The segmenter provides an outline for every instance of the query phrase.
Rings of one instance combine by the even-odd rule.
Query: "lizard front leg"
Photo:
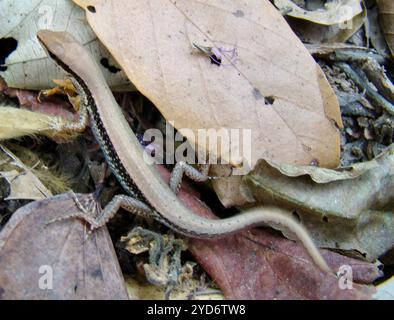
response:
[[[205,182],[212,177],[208,177],[209,165],[210,164],[200,165],[201,171],[200,171],[187,163],[183,161],[179,161],[175,166],[171,173],[170,181],[169,184],[172,191],[177,194],[179,191],[182,181],[184,175],[185,175],[194,181],[199,182]]]

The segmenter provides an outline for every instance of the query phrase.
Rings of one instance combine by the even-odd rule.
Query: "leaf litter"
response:
[[[322,163],[307,162],[304,166],[277,163],[271,160],[259,162],[254,171],[245,177],[234,177],[235,181],[222,183],[222,189],[215,187],[222,201],[226,206],[243,205],[247,202],[275,203],[291,208],[312,233],[320,245],[359,258],[354,259],[323,249],[326,260],[335,268],[347,263],[352,266],[356,290],[350,293],[339,291],[335,277],[329,277],[319,274],[310,263],[302,248],[295,243],[265,229],[256,230],[232,237],[227,243],[192,240],[189,247],[197,262],[205,269],[227,297],[258,299],[285,298],[320,299],[370,299],[373,291],[371,283],[382,275],[378,262],[370,263],[393,247],[392,212],[389,206],[391,167],[392,158],[390,148],[381,153],[390,142],[390,117],[365,96],[363,91],[346,75],[341,74],[335,67],[329,68],[332,55],[327,59],[320,60],[320,64],[325,72],[339,100],[346,130],[342,132],[342,150],[341,161],[347,167],[334,170],[316,167]],[[222,62],[217,59],[221,53],[208,46],[208,58],[215,54],[215,60],[206,59],[204,63],[209,63],[214,67],[223,67],[232,60]],[[141,284],[128,279],[129,291],[134,298],[144,297],[136,293],[143,291]],[[195,270],[192,281],[197,281],[185,296],[193,297],[194,290],[208,288],[195,279]],[[185,201],[198,212],[209,209],[198,209],[201,200],[189,199]],[[367,77],[385,79],[385,72],[381,78],[373,67],[371,72],[364,68]],[[322,97],[329,100],[331,90],[323,82]],[[308,293],[299,288],[302,282],[311,284]],[[357,200],[353,203],[345,203],[349,196],[349,189]],[[141,110],[134,110],[133,116],[138,115],[141,120],[141,111],[148,111],[143,105]],[[390,92],[379,87],[379,94],[390,96]],[[111,227],[118,226],[124,218],[115,219]],[[155,297],[166,298],[165,291],[156,295],[149,291]],[[106,44],[115,57],[120,62],[110,45]],[[309,273],[300,277],[299,269]],[[251,262],[251,251],[257,259]],[[292,274],[288,282],[282,280]],[[183,190],[181,197],[188,197]],[[19,271],[26,266],[18,265]],[[95,5],[100,10],[99,0]],[[331,99],[331,108],[336,103]],[[119,242],[116,249],[119,257]],[[213,185],[226,180],[220,179]],[[388,128],[381,132],[385,124]],[[355,164],[360,161],[369,161],[359,164]],[[238,279],[234,274],[243,276]],[[250,272],[245,271],[252,266]],[[292,252],[293,256],[286,253]]]

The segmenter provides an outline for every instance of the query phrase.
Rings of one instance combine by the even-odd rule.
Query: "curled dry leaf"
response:
[[[320,68],[281,16],[268,0],[207,1],[136,1],[120,0],[115,2],[96,0],[74,0],[85,9],[89,24],[125,71],[132,83],[157,106],[166,119],[174,124],[192,145],[197,145],[214,156],[230,163],[239,163],[243,160],[245,166],[253,167],[260,157],[284,163],[301,164],[306,165],[314,161],[325,167],[335,167],[339,162],[339,132],[336,128],[342,126],[337,99]],[[200,129],[214,129],[230,138],[232,129],[251,129],[251,143],[231,141],[229,150],[222,152],[215,147],[209,146],[206,137],[198,139]],[[209,54],[195,48],[209,47],[222,55],[222,62],[211,60]],[[250,143],[253,147],[249,161]]]
[[[364,11],[361,4],[361,0],[334,0],[326,3],[325,7],[321,9],[312,11],[306,10],[302,8],[297,5],[291,0],[274,0],[275,5],[284,13],[289,16],[296,18],[307,20],[317,24],[328,25],[333,25],[338,24],[345,23],[351,19],[355,16],[360,14]]]
[[[386,41],[390,49],[393,56],[394,56],[394,2],[391,0],[379,0],[377,1],[379,8],[379,18],[381,27],[383,32],[385,36]]]
[[[331,43],[344,42],[350,38],[365,22],[367,11],[364,4],[361,0],[336,0],[328,2],[324,9],[309,11],[299,7],[290,0],[275,0],[275,5],[286,15],[290,17],[289,23],[303,41],[311,43]]]
[[[44,200],[31,203],[16,211],[0,233],[0,299],[128,299],[123,278],[111,240],[106,227],[100,228],[87,237],[87,227],[85,223],[75,218],[47,224],[52,220],[79,210],[70,194],[64,194]],[[49,284],[53,288],[44,290]],[[45,287],[40,289],[40,284]]]
[[[285,175],[286,170],[279,170],[262,161],[250,175],[244,178],[245,187],[253,196],[256,202],[268,204],[274,204],[294,210],[319,246],[347,250],[356,250],[372,261],[394,246],[394,218],[393,214],[394,162],[393,148],[389,148],[385,154],[375,159],[377,164],[371,166],[371,162],[354,165],[355,172],[365,172],[358,176],[351,179],[333,181],[326,183],[316,183],[309,176],[293,178]],[[332,176],[336,178],[337,172]],[[320,171],[314,169],[315,173]]]
[[[36,32],[41,29],[52,29],[58,31],[66,31],[72,34],[89,48],[92,54],[102,66],[102,70],[110,86],[116,90],[128,90],[133,89],[124,73],[118,70],[116,63],[105,48],[99,42],[85,20],[83,10],[68,0],[40,0],[24,1],[2,0],[0,4],[0,40],[1,46],[15,48],[7,57],[0,71],[0,75],[4,78],[10,87],[29,89],[46,89],[53,86],[52,79],[62,79],[67,75],[50,60],[36,39]]]
[[[388,148],[384,152],[374,159],[370,161],[356,164],[348,167],[342,167],[334,170],[330,169],[321,168],[313,166],[295,166],[283,164],[278,164],[268,161],[267,161],[270,166],[276,169],[286,176],[293,177],[297,177],[306,175],[310,176],[313,181],[317,183],[326,183],[336,181],[353,179],[359,177],[370,169],[375,168],[379,166],[379,159],[387,156],[394,153],[393,148]]]
[[[32,171],[31,168],[28,167],[9,150],[4,146],[0,144],[0,177],[2,177],[10,184],[10,193],[5,200],[29,199],[30,200],[40,200],[52,195],[51,191],[48,189]],[[5,169],[2,167],[8,167]]]
[[[291,177],[297,177],[306,175],[310,176],[312,180],[318,183],[326,183],[334,181],[353,179],[361,175],[368,170],[379,165],[375,159],[360,165],[339,168],[335,170],[310,166],[297,166],[285,164],[277,164],[268,160],[266,164],[276,169],[284,175]],[[249,189],[242,182],[243,176],[226,176],[226,168],[218,166],[212,166],[210,173],[212,176],[225,177],[211,181],[215,191],[221,202],[225,207],[242,206],[246,204],[255,202],[255,200],[251,194]]]

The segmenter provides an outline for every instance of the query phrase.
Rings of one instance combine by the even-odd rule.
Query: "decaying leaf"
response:
[[[101,66],[104,74],[110,86],[116,90],[128,90],[132,88],[124,73],[120,71],[108,52],[99,42],[85,20],[83,11],[69,0],[44,0],[22,1],[2,0],[0,4],[0,46],[14,49],[5,61],[0,61],[3,65],[0,71],[0,75],[4,78],[10,87],[30,89],[46,89],[53,86],[52,79],[62,79],[66,74],[50,60],[36,39],[36,32],[41,29],[47,29],[69,32],[88,47]]]
[[[276,169],[286,176],[293,177],[297,177],[306,175],[310,176],[313,181],[319,183],[326,183],[336,181],[353,179],[359,177],[370,169],[375,168],[379,166],[379,159],[388,155],[394,154],[394,150],[391,148],[387,148],[385,152],[380,155],[376,158],[370,161],[356,164],[352,166],[346,167],[342,167],[334,170],[330,169],[320,168],[313,166],[295,166],[283,164],[278,164],[268,161],[267,161],[270,166]]]
[[[224,166],[214,165],[210,167],[209,175],[213,176],[218,178],[212,180],[212,186],[221,203],[226,207],[241,206],[248,202],[253,203],[255,198],[248,196],[247,188],[244,193],[239,191],[242,186],[242,182],[243,176],[237,175],[229,176],[228,172],[231,172],[231,168]]]
[[[342,126],[337,100],[322,71],[279,13],[268,0],[206,1],[134,1],[120,0],[115,2],[96,0],[75,0],[86,12],[89,24],[139,90],[152,101],[168,121],[173,121],[175,126],[192,144],[201,146],[204,151],[209,150],[210,154],[230,163],[254,166],[258,159],[265,158],[283,163],[302,164],[306,165],[314,161],[325,167],[335,167],[339,162],[339,133],[337,128]],[[229,149],[222,152],[215,146],[208,146],[207,138],[198,138],[198,129],[215,129],[231,137],[230,129],[250,129],[253,148],[250,161],[248,161],[248,142],[231,141]],[[210,48],[223,59],[220,63],[209,55]]]
[[[327,25],[332,25],[336,24],[345,23],[350,20],[355,16],[363,12],[363,9],[361,4],[361,0],[334,0],[330,1],[325,4],[324,8],[317,10],[312,11],[306,10],[298,6],[291,0],[274,0],[275,5],[284,13],[289,16],[310,21],[318,24]]]
[[[379,166],[378,162],[375,159],[360,165],[339,168],[335,170],[316,167],[317,166],[297,166],[285,164],[277,164],[267,160],[268,165],[280,171],[284,175],[291,177],[297,177],[305,175],[309,175],[314,182],[321,183],[326,183],[334,181],[353,179],[361,175],[370,169]],[[212,181],[213,187],[222,204],[226,207],[238,206],[242,206],[246,204],[255,202],[256,201],[242,182],[243,176],[233,176],[227,177],[228,170],[224,167],[216,166],[212,166],[211,171],[212,176],[221,177]]]
[[[71,219],[50,223],[52,220],[79,210],[70,194],[65,194],[44,200],[31,203],[16,211],[0,233],[0,299],[128,299],[123,277],[106,227],[102,227],[87,237],[87,227],[85,223],[76,219]]]
[[[38,200],[43,199],[52,195],[51,191],[47,189],[43,183],[34,174],[31,169],[25,165],[9,150],[4,146],[0,144],[0,151],[2,154],[0,158],[4,161],[2,164],[12,165],[15,168],[4,171],[0,171],[0,176],[4,178],[8,182],[10,186],[10,193],[6,200],[27,199],[34,200]]]
[[[284,15],[291,17],[290,24],[303,41],[311,43],[328,43],[345,42],[364,24],[367,12],[365,6],[361,0],[335,0],[327,2],[324,8],[312,11],[306,10],[298,6],[291,0],[275,0],[274,2]]]
[[[40,93],[28,90],[18,89],[9,88],[5,83],[2,87],[0,84],[0,90],[4,94],[6,98],[16,98],[20,104],[12,105],[10,99],[6,102],[10,102],[7,104],[3,103],[2,107],[17,107],[19,106],[25,109],[36,112],[40,112],[48,115],[61,116],[66,119],[71,120],[75,119],[75,113],[71,112],[70,107],[70,103],[63,99],[54,96],[49,98],[40,96]],[[58,85],[67,81],[61,81],[53,80]],[[56,90],[57,86],[56,88],[50,90]],[[60,88],[58,92],[61,92]]]
[[[394,56],[394,2],[391,0],[379,0],[377,1],[379,8],[379,18],[382,30],[385,36],[386,40],[387,43],[390,49],[393,56]]]
[[[308,176],[293,178],[285,175],[265,162],[260,162],[255,171],[244,179],[248,192],[252,194],[256,202],[273,204],[286,207],[296,212],[302,222],[310,232],[315,241],[319,246],[346,250],[357,250],[370,261],[376,259],[394,246],[393,184],[394,172],[394,158],[391,147],[384,155],[376,159],[377,165],[370,167],[370,163],[367,163],[365,172],[359,176],[351,179],[335,181],[321,184],[315,182]],[[364,171],[363,162],[354,166],[358,172]]]
[[[237,235],[223,241],[215,241],[193,240],[190,245],[190,250],[202,266],[211,276],[223,291],[226,298],[235,299],[363,299],[369,299],[374,291],[373,287],[369,287],[353,284],[353,290],[341,290],[338,284],[338,278],[331,274],[323,274],[311,264],[305,260],[305,251],[297,244],[283,238],[267,230],[254,230],[253,232]],[[341,256],[335,253],[324,251],[324,257],[335,271],[342,265],[350,265],[353,270],[353,281],[358,282],[369,282],[380,276],[381,272],[374,265]]]

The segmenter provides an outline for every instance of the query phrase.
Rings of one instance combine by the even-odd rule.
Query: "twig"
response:
[[[356,85],[362,90],[364,90],[368,98],[372,100],[375,104],[383,109],[389,113],[389,114],[394,115],[394,106],[377,92],[370,84],[370,83],[366,81],[354,70],[347,64],[342,62],[338,62],[334,64],[344,72],[346,73],[349,78],[353,80]]]

